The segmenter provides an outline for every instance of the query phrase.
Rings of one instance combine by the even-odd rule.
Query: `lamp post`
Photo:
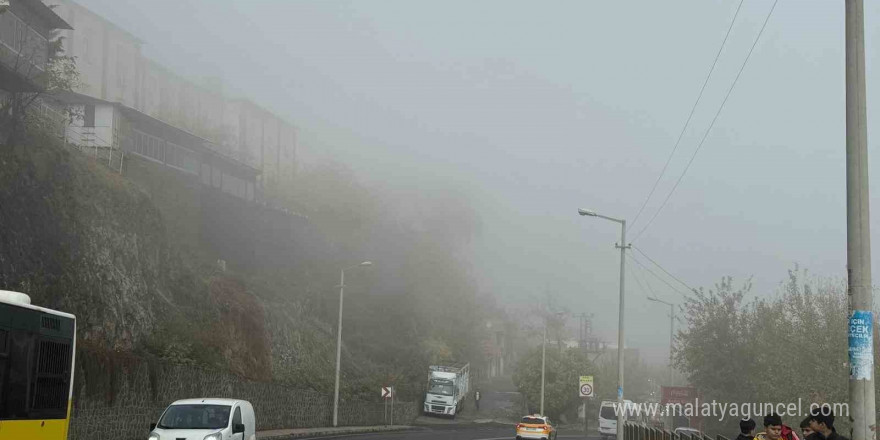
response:
[[[547,316],[545,316],[542,343],[542,355],[541,378],[540,412],[542,416],[544,415],[545,389],[545,364],[546,356],[547,322]],[[553,315],[560,317],[565,313],[563,312],[557,312]]]
[[[609,217],[602,215],[590,210],[579,208],[578,213],[582,216],[587,216],[600,218],[621,224],[621,235],[620,244],[615,246],[620,249],[619,313],[618,340],[618,390],[617,394],[619,407],[618,410],[616,436],[617,440],[624,440],[624,373],[624,333],[625,265],[625,250],[631,247],[626,244],[626,220]]]
[[[342,323],[343,311],[344,289],[345,271],[351,269],[362,267],[368,267],[373,265],[370,261],[365,261],[357,265],[341,269],[340,272],[339,314],[338,321],[337,340],[336,361],[333,414],[333,426],[336,427],[338,423],[338,411],[339,391],[340,375],[341,353],[341,342]]]

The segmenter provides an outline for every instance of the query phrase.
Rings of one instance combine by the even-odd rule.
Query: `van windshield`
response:
[[[617,419],[613,406],[605,406],[601,408],[600,413],[600,418],[604,419],[615,420]]]
[[[197,404],[186,404],[182,405],[173,405],[168,408],[158,424],[157,427],[164,429],[218,429],[227,427],[229,423],[229,415],[231,410],[231,406],[219,405]]]

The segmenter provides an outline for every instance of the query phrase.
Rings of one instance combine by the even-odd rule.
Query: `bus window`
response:
[[[71,343],[39,338],[33,333],[16,330],[8,331],[7,344],[9,350],[6,356],[0,354],[0,419],[5,420],[46,419],[66,419],[70,385],[71,351]]]
[[[5,380],[3,386],[4,393],[2,399],[4,404],[0,409],[0,419],[9,420],[25,419],[28,415],[28,388],[32,378],[31,362],[34,337],[32,333],[14,330],[9,333],[9,355],[7,362]]]

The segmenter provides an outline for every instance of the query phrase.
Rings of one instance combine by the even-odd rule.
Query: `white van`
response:
[[[617,415],[615,411],[616,400],[612,401],[602,401],[599,413],[599,420],[598,427],[599,433],[603,439],[613,437],[617,435]],[[629,408],[633,406],[633,402],[630,400],[624,400],[624,407]],[[627,414],[624,410],[624,420],[627,420]]]
[[[151,432],[147,440],[255,440],[255,418],[252,405],[248,401],[232,399],[205,398],[180,400],[173,403],[164,411],[158,422],[150,426]]]

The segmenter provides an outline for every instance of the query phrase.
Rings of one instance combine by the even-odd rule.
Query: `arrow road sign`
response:
[[[382,387],[382,389],[381,394],[383,399],[388,399],[392,398],[393,392],[393,387]]]

